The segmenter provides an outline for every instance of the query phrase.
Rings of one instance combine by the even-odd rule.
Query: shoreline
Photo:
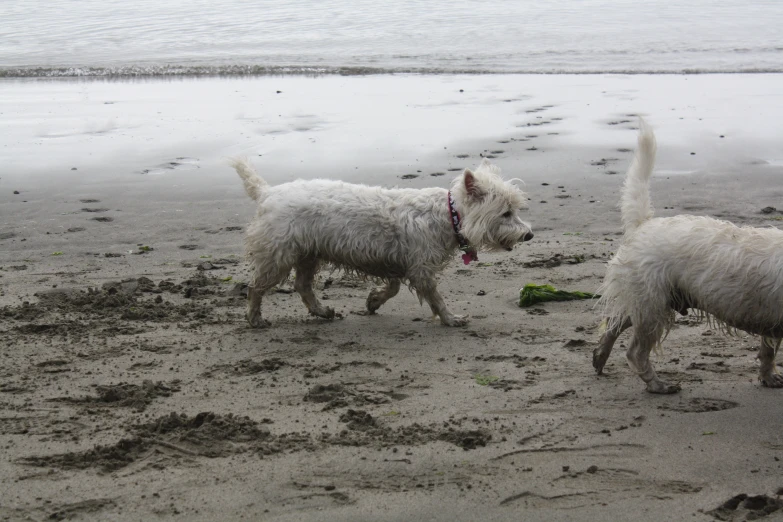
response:
[[[494,70],[475,68],[454,69],[431,67],[394,67],[390,68],[355,65],[320,66],[316,65],[175,65],[154,65],[83,66],[77,65],[0,67],[0,80],[51,79],[107,80],[114,81],[185,79],[215,78],[230,79],[299,76],[318,78],[333,76],[417,75],[422,76],[460,75],[465,76],[481,75],[498,76],[520,75],[553,76],[595,76],[618,75],[638,76],[676,75],[732,75],[783,74],[783,67],[754,67],[731,69],[701,69],[696,67],[673,70],[659,69],[604,69],[584,70],[530,69]]]

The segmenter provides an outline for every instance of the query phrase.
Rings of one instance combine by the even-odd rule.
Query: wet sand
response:
[[[780,201],[781,157],[774,132],[779,107],[773,94],[782,78],[738,75],[727,77],[581,77],[578,82],[538,77],[411,79],[410,93],[450,91],[426,96],[428,109],[410,108],[414,135],[393,143],[378,123],[393,107],[311,119],[331,123],[276,134],[262,121],[253,135],[237,132],[245,120],[223,101],[231,122],[195,144],[167,129],[151,131],[150,84],[78,84],[74,92],[88,92],[72,106],[90,112],[115,92],[140,107],[136,124],[89,135],[89,121],[73,132],[19,113],[4,129],[3,158],[10,167],[0,179],[0,519],[101,519],[436,520],[743,520],[776,510],[783,453],[779,390],[764,389],[757,380],[756,338],[723,336],[691,317],[680,317],[654,363],[663,378],[682,383],[683,391],[674,396],[651,396],[624,362],[622,336],[601,377],[590,367],[600,321],[588,300],[518,308],[518,289],[527,283],[549,283],[566,290],[594,291],[621,236],[617,198],[635,139],[635,114],[644,109],[660,138],[659,169],[651,184],[657,215],[705,214],[755,226],[780,226]],[[253,152],[256,165],[276,184],[291,176],[328,176],[394,186],[446,186],[457,171],[491,155],[507,176],[525,179],[535,239],[510,253],[480,254],[480,263],[465,267],[457,257],[439,279],[450,308],[473,318],[465,328],[440,327],[410,292],[402,292],[373,316],[358,315],[373,284],[338,272],[321,274],[317,293],[345,317],[331,322],[310,317],[288,283],[264,299],[271,329],[250,330],[244,319],[242,237],[254,209],[224,157]],[[272,79],[214,81],[212,91],[271,92]],[[467,117],[488,111],[501,121],[454,133],[453,112]],[[19,83],[3,83],[4,113],[25,97]],[[473,81],[486,89],[470,101],[451,100]],[[282,95],[298,84],[317,90],[320,79],[283,79]],[[663,94],[686,82],[702,82],[674,102]],[[41,99],[72,88],[56,82],[37,86]],[[206,85],[195,81],[178,83],[185,100]],[[196,131],[211,125],[191,106]],[[292,93],[286,107],[310,109]],[[289,115],[277,127],[294,128],[299,121]],[[187,126],[186,116],[172,118],[175,131]],[[426,137],[439,123],[446,129],[443,137]],[[348,81],[384,84],[383,79],[352,78]],[[156,145],[133,152],[144,140]],[[729,108],[716,100],[738,100]],[[398,77],[385,85],[405,85]]]

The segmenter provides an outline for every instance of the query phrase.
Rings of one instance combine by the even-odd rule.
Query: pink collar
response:
[[[461,232],[461,220],[458,212],[456,209],[454,199],[452,194],[449,190],[448,195],[448,206],[451,217],[452,224],[460,249],[463,253],[462,258],[465,265],[467,265],[472,261],[478,261],[477,252],[475,248],[471,247]]]

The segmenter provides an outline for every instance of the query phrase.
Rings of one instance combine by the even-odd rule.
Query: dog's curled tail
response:
[[[649,180],[653,171],[657,147],[655,136],[651,128],[641,117],[639,121],[640,125],[637,150],[627,173],[621,196],[621,211],[623,226],[626,233],[634,230],[647,220],[652,218],[654,210],[649,192]]]
[[[242,179],[246,193],[252,200],[260,201],[264,198],[269,187],[268,183],[258,176],[254,169],[246,158],[231,160],[231,165]]]

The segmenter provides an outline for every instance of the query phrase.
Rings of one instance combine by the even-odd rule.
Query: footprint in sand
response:
[[[174,161],[170,161],[141,171],[142,174],[152,176],[163,175],[172,170],[191,170],[200,168],[199,163],[199,159],[186,157],[177,157]]]
[[[764,518],[773,513],[783,511],[783,502],[778,498],[774,498],[763,494],[761,495],[751,496],[744,493],[734,496],[716,508],[705,513],[719,520],[726,521],[754,520]]]
[[[737,402],[720,399],[704,398],[693,397],[689,399],[681,400],[678,402],[672,402],[659,405],[657,409],[682,413],[700,413],[726,410],[735,408],[739,406]]]

